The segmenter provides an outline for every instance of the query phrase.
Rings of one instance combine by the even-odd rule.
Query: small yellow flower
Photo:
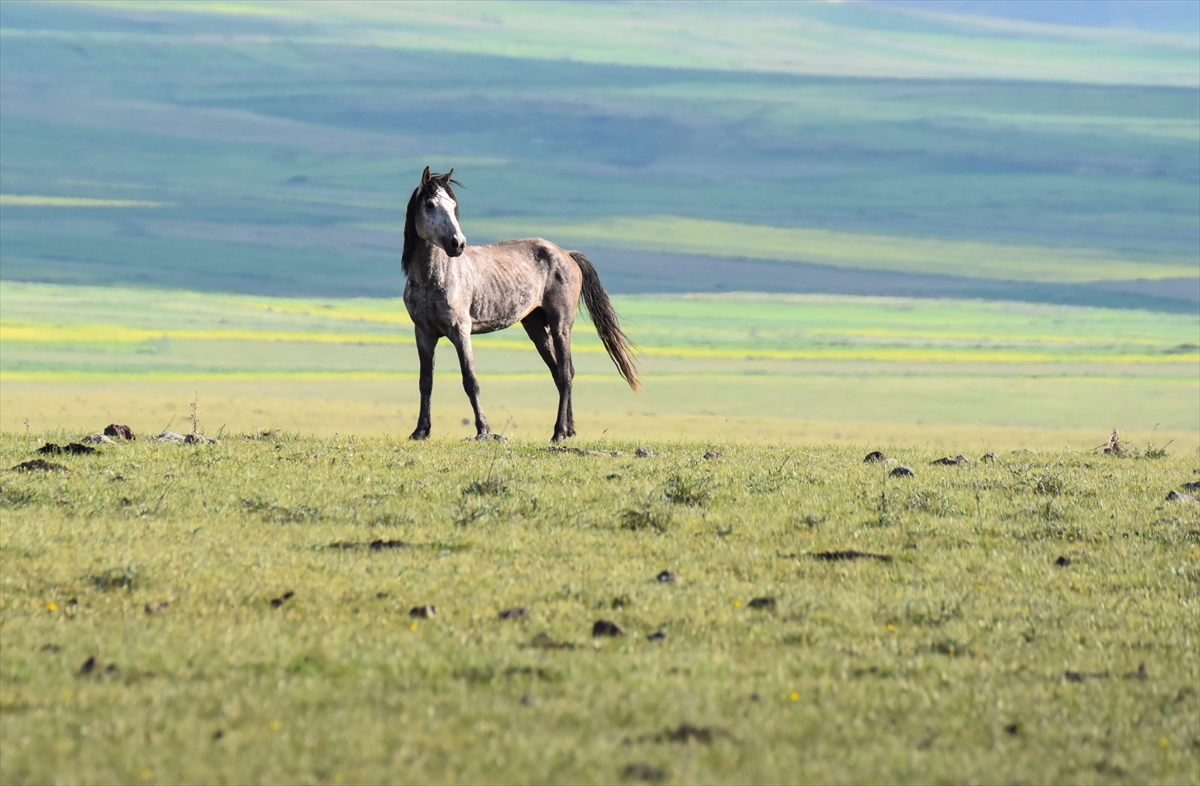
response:
[[[740,607],[741,604],[740,601],[735,601],[734,605],[736,606],[734,607]]]
[[[282,726],[281,722],[277,720],[270,722],[270,729],[277,732],[281,730]]]
[[[414,622],[413,622],[410,627],[411,630],[416,631],[418,628],[418,623]]]
[[[52,603],[50,603],[48,607],[50,611],[57,611],[58,608],[56,604]]]
[[[790,698],[792,702],[798,701],[800,697],[798,693],[794,692],[790,694]]]
[[[895,630],[894,625],[890,624],[887,625],[887,630],[889,631],[893,631]]]
[[[1159,745],[1164,748],[1168,747],[1169,743],[1167,739],[1162,737],[1159,741]]]

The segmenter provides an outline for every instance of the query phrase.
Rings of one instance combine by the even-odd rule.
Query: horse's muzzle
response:
[[[465,239],[461,241],[453,239],[446,243],[444,250],[449,257],[458,257],[464,253],[466,246]]]

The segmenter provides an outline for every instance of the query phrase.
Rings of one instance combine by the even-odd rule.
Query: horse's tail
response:
[[[631,344],[620,328],[617,315],[593,265],[582,253],[573,251],[569,253],[580,269],[583,277],[582,294],[588,311],[606,350],[621,375],[635,392],[639,392],[641,388],[635,363],[631,355]]]

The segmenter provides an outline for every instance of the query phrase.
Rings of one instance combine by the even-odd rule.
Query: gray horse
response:
[[[570,340],[581,293],[607,353],[634,391],[641,389],[629,347],[607,293],[590,261],[581,253],[569,252],[543,239],[514,240],[486,246],[469,247],[459,224],[459,211],[451,174],[432,174],[427,166],[407,205],[401,266],[407,277],[403,300],[413,321],[420,364],[420,413],[411,440],[427,440],[431,429],[430,405],[436,344],[445,335],[458,353],[464,387],[474,412],[478,439],[493,438],[480,402],[480,390],[474,367],[471,335],[505,329],[520,321],[550,370],[559,393],[559,408],[552,441],[559,442],[575,435],[571,397],[574,372]]]

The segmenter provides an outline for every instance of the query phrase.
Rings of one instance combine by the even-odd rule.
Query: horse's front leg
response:
[[[457,334],[453,333],[449,336],[456,349],[460,364],[464,389],[469,399],[475,415],[475,424],[477,431],[477,439],[485,439],[491,436],[490,428],[480,402],[480,388],[474,367],[472,343],[469,328],[459,329]]]
[[[419,387],[420,391],[420,408],[417,426],[409,438],[413,440],[427,440],[431,430],[431,415],[430,410],[434,376],[435,349],[440,336],[435,332],[418,326],[414,328],[420,367]]]

